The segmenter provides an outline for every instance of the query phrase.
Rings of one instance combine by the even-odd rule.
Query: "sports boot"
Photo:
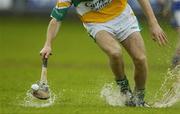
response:
[[[132,100],[136,107],[145,107],[145,103],[144,99],[145,93],[145,89],[141,89],[137,90],[139,89],[135,89],[133,93],[133,97]]]
[[[133,95],[132,97],[132,92],[130,88],[129,83],[126,77],[125,79],[121,80],[116,80],[118,86],[119,84],[120,88],[120,92],[124,95],[122,96],[125,96],[126,100],[125,101],[125,105],[128,106],[134,106],[134,103],[132,101]]]

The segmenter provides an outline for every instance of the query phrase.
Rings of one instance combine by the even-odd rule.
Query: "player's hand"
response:
[[[42,58],[48,58],[49,56],[50,54],[51,56],[51,52],[52,50],[50,46],[44,46],[42,50],[40,52],[40,56],[41,54]]]
[[[166,35],[162,29],[159,25],[160,24],[155,24],[151,26],[150,27],[150,31],[152,35],[152,39],[160,45],[160,46],[163,45],[167,44],[168,40],[167,41],[167,36]]]

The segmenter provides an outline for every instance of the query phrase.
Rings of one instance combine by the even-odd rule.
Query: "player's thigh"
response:
[[[126,49],[130,56],[134,59],[144,59],[146,57],[145,53],[145,49],[144,42],[140,33],[141,32],[135,32],[131,34],[128,38],[121,42],[121,43],[125,49]]]
[[[103,31],[99,31],[96,35],[95,38],[96,36],[96,42],[99,47],[105,52],[108,54],[116,53],[120,53],[121,48],[117,40],[113,38],[113,34],[112,36],[109,32],[102,30]]]

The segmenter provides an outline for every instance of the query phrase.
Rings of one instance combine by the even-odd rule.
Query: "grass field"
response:
[[[168,108],[139,108],[115,107],[108,105],[100,96],[100,92],[104,84],[113,82],[114,78],[108,66],[107,58],[96,45],[92,39],[88,37],[86,31],[79,22],[73,22],[73,20],[64,21],[63,25],[57,38],[54,43],[53,49],[53,56],[49,59],[48,74],[49,84],[57,97],[55,102],[52,106],[43,108],[25,107],[19,105],[23,100],[26,95],[26,91],[30,88],[31,84],[38,80],[40,78],[41,64],[39,52],[43,45],[45,37],[46,29],[48,24],[48,20],[46,17],[38,18],[28,17],[24,18],[20,17],[1,17],[0,20],[0,93],[0,114],[171,114],[179,114],[180,110],[180,102]],[[148,32],[147,24],[143,21],[141,23],[143,29],[142,32],[146,45],[149,65],[146,100],[149,101],[153,100],[154,94],[160,87],[169,66],[177,40],[176,38],[176,34],[166,21],[161,20],[161,24],[167,33],[170,42],[168,46],[164,47],[160,47],[155,43],[151,39]],[[132,88],[133,86],[133,67],[131,59],[124,50],[124,56],[127,75],[130,80]]]

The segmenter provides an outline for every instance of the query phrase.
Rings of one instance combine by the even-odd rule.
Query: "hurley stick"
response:
[[[40,83],[45,83],[46,85],[48,81],[47,80],[47,69],[48,59],[43,57],[42,62],[42,67],[41,76]]]

